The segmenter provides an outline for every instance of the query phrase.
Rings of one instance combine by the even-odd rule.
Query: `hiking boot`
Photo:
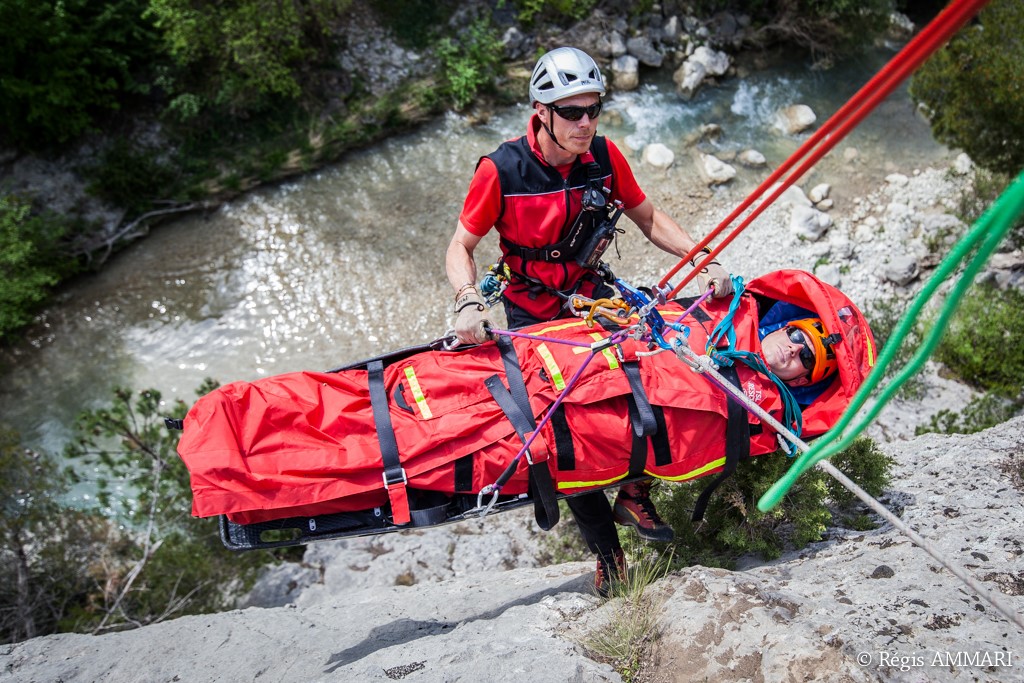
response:
[[[648,541],[669,542],[674,539],[674,530],[662,520],[649,496],[652,482],[647,481],[622,486],[615,501],[613,510],[616,523],[626,526],[633,526],[641,538]]]
[[[594,590],[600,597],[607,598],[613,585],[623,580],[627,571],[626,559],[621,548],[616,548],[610,556],[598,555],[597,566],[594,578]]]

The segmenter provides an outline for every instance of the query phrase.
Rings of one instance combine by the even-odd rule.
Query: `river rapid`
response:
[[[452,293],[444,274],[443,259],[475,162],[504,140],[522,134],[530,110],[524,105],[492,112],[485,124],[472,126],[464,116],[451,115],[367,149],[292,182],[259,189],[206,215],[195,215],[158,227],[150,236],[118,254],[102,272],[69,284],[21,343],[0,357],[0,414],[29,447],[60,454],[80,410],[108,404],[114,386],[158,389],[166,399],[195,400],[194,390],[206,376],[225,383],[304,369],[322,370],[437,338],[450,328]],[[741,64],[740,76],[703,89],[688,103],[676,94],[668,71],[648,75],[640,89],[610,96],[599,132],[612,138],[632,160],[637,179],[651,198],[699,238],[710,230],[804,139],[771,131],[776,109],[796,102],[812,106],[821,124],[895,52],[881,48],[826,71],[814,71],[798,60]],[[830,182],[838,208],[893,172],[911,173],[914,169],[948,161],[953,153],[935,142],[902,88],[799,183],[808,189],[819,182]],[[724,131],[712,150],[725,154],[753,147],[768,158],[768,168],[743,169],[729,186],[712,190],[701,182],[686,142],[704,124],[717,123]],[[778,267],[813,267],[815,254],[795,248],[766,261],[760,240],[774,240],[770,227],[739,238],[722,256],[729,269],[749,278]],[[623,259],[610,261],[617,275],[640,285],[656,282],[676,261],[645,242],[626,220],[627,233],[619,240]],[[643,145],[662,142],[676,153],[676,163],[665,172],[639,161]],[[478,250],[480,268],[499,253],[492,234]]]

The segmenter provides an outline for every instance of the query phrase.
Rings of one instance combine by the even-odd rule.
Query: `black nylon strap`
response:
[[[735,472],[739,462],[750,456],[750,431],[746,412],[742,405],[727,394],[726,458],[724,468],[703,490],[695,503],[692,521],[697,522],[703,518],[712,494],[723,481]],[[735,366],[723,366],[719,371],[728,381],[737,387],[741,386]]]
[[[555,446],[557,461],[558,471],[570,471],[575,469],[576,465],[575,452],[570,429],[565,413],[565,404],[563,403],[553,412],[550,421],[555,438]]]
[[[473,489],[473,456],[470,454],[457,459],[454,465],[454,490],[457,492],[471,492]]]
[[[529,464],[530,487],[534,504],[536,522],[544,530],[550,530],[559,521],[559,512],[553,484],[547,462]],[[485,385],[516,431],[520,438],[525,443],[527,436],[535,427],[534,419],[520,410],[512,395],[502,382],[498,375],[493,375],[485,381]],[[518,466],[514,463],[508,467],[496,481],[502,487],[514,473]]]
[[[650,437],[654,448],[655,462],[656,466],[666,466],[672,462],[672,456],[667,431],[667,427],[665,422],[664,409],[660,406],[651,406],[655,416],[657,428],[656,432]]]
[[[379,360],[373,360],[367,365],[368,375],[368,383],[374,422],[381,450],[384,467],[385,480],[389,486],[395,484],[403,482],[405,477],[400,460],[399,452],[389,412],[387,395],[384,384],[383,369],[383,363]]]
[[[628,473],[630,477],[638,476],[643,473],[647,458],[648,448],[648,436],[642,433],[641,420],[636,400],[633,395],[627,395],[628,414],[632,428],[631,452]]]
[[[400,381],[396,386],[394,393],[393,391],[392,397],[396,405],[400,408],[411,414],[415,413],[410,405],[409,405],[404,396],[403,386]]]
[[[536,427],[532,416],[533,414],[521,369],[515,349],[510,337],[499,335],[496,341],[502,360],[510,392],[519,409],[529,420],[529,431]]]
[[[621,364],[631,388],[632,395],[635,400],[633,404],[637,412],[637,420],[631,419],[634,434],[645,437],[655,433],[658,427],[654,413],[642,383],[638,361],[628,361]]]

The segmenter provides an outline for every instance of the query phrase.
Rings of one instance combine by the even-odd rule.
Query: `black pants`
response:
[[[603,490],[600,490],[568,497],[566,500],[583,538],[591,552],[604,557],[611,557],[613,552],[620,547],[611,506]],[[504,303],[508,328],[513,330],[543,321],[532,316],[519,307],[505,299]],[[609,287],[605,293],[600,287],[594,293],[593,298],[610,297],[613,293]],[[571,317],[566,310],[557,317]]]

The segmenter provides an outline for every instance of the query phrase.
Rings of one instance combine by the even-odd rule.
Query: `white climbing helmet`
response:
[[[556,101],[576,94],[594,92],[603,96],[606,92],[602,75],[595,61],[586,53],[578,49],[570,47],[559,47],[545,54],[536,63],[531,77],[529,92],[531,103],[551,104]]]

